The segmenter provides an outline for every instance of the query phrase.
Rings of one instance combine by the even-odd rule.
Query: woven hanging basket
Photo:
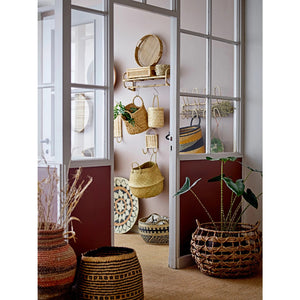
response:
[[[157,149],[158,147],[158,137],[154,129],[152,128],[146,132],[145,137],[146,148],[149,149]],[[151,134],[151,131],[155,132]]]
[[[64,299],[63,296],[70,293],[72,284],[74,280],[75,276],[77,261],[76,255],[73,249],[65,240],[63,236],[63,228],[59,229],[47,230],[38,230],[38,299],[51,299],[55,297],[63,297],[59,299]]]
[[[140,96],[136,95],[133,99],[131,103],[125,106],[126,111],[129,113],[134,120],[134,125],[130,124],[122,115],[122,119],[124,120],[126,128],[129,134],[133,135],[136,134],[146,131],[148,128],[148,119],[147,112],[145,108],[143,100]],[[142,104],[141,106],[136,106],[134,102],[137,97],[141,100]],[[131,112],[132,110],[136,110],[135,112]]]
[[[87,252],[82,255],[79,269],[78,288],[80,299],[116,299],[139,300],[144,299],[143,282],[141,266],[137,257],[135,250],[123,247],[101,247],[101,248]]]
[[[163,191],[163,185],[164,177],[162,176],[157,164],[156,162],[148,161],[141,165],[135,164],[139,165],[136,167],[132,167],[129,180],[129,184],[132,194],[139,198],[148,198],[156,196]]]
[[[149,107],[148,110],[148,126],[154,128],[160,128],[164,126],[164,109],[160,107],[159,106],[159,99],[157,95],[154,95],[153,100],[152,107]],[[155,100],[157,100],[157,107],[154,107],[155,103]]]
[[[257,272],[261,263],[262,251],[262,234],[258,230],[259,222],[255,226],[247,224],[238,224],[235,231],[225,231],[215,230],[212,223],[205,223],[201,224],[197,221],[198,225],[196,231],[192,234],[191,245],[191,253],[200,271],[207,275],[223,278],[232,278],[249,276]],[[220,227],[220,223],[216,223],[217,226]]]
[[[139,219],[138,223],[138,227],[139,233],[143,239],[146,243],[155,244],[168,244],[169,242],[169,220],[167,217],[163,217],[156,213],[154,213],[150,215],[150,216]]]

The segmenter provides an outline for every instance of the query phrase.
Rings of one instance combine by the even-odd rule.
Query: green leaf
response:
[[[230,161],[234,161],[238,158],[237,157],[233,157],[219,158],[206,157],[207,160],[212,161],[217,161],[217,160],[225,162]]]
[[[186,179],[186,180],[182,187],[180,189],[173,197],[183,194],[190,190],[193,186],[195,186],[197,182],[201,180],[201,178],[200,178],[197,180],[190,186],[190,180],[187,176]]]
[[[252,206],[257,209],[258,207],[258,202],[257,198],[253,192],[248,188],[243,194],[243,198]]]
[[[221,175],[219,175],[217,176],[212,178],[207,181],[209,182],[216,182],[221,180]],[[225,177],[225,174],[223,174],[223,177]]]
[[[243,180],[244,179],[238,179],[235,183],[231,178],[225,177],[224,176],[223,180],[226,184],[228,188],[232,190],[237,196],[239,196],[243,195],[245,187]]]

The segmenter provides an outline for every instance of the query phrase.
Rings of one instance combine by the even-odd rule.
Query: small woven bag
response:
[[[159,100],[158,95],[154,95],[153,100],[152,107],[149,107],[148,110],[148,126],[154,128],[160,128],[164,126],[164,109],[161,107],[159,107]],[[155,103],[155,98],[157,101],[157,107],[154,107]]]

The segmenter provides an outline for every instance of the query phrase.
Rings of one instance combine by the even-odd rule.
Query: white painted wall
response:
[[[244,117],[244,161],[246,164],[258,169],[262,170],[262,0],[246,0],[245,3],[245,94]],[[251,207],[245,214],[243,221],[247,223],[256,223],[256,221],[262,221],[262,199],[259,203],[258,211]],[[248,180],[248,184],[255,193],[256,194],[262,192],[262,179],[258,176],[254,176]]]

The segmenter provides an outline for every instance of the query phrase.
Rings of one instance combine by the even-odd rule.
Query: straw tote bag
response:
[[[132,164],[132,169],[131,170],[129,180],[129,184],[132,194],[139,198],[148,198],[153,197],[159,194],[163,191],[163,184],[164,178],[161,173],[156,162],[151,161],[152,155],[149,161],[145,162],[144,164],[140,165],[136,162]],[[137,164],[137,168],[133,166],[135,164]]]
[[[160,128],[164,126],[164,109],[160,107],[159,106],[159,100],[158,95],[154,95],[153,100],[152,107],[149,107],[148,110],[148,126],[154,128]],[[155,100],[157,100],[157,107],[154,106]]]
[[[140,96],[136,95],[133,99],[131,103],[125,106],[126,111],[129,113],[134,120],[134,125],[130,124],[127,120],[126,121],[122,115],[122,118],[125,123],[126,128],[129,134],[133,135],[136,134],[143,132],[148,129],[148,119],[147,112],[145,108],[143,100]],[[142,103],[141,106],[136,106],[135,101],[136,97],[140,99]]]

